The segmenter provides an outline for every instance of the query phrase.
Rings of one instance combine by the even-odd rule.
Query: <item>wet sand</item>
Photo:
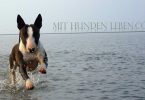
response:
[[[106,32],[102,34],[60,34],[62,35],[57,34],[41,35],[41,40],[48,55],[49,61],[49,65],[47,69],[47,75],[41,75],[38,73],[33,74],[34,81],[38,79],[40,80],[35,84],[35,89],[30,91],[25,90],[22,85],[18,87],[17,91],[13,91],[13,89],[6,88],[2,82],[7,79],[8,59],[12,47],[18,40],[17,35],[5,36],[0,36],[0,77],[1,83],[0,100],[4,100],[8,99],[15,100],[32,100],[145,100],[145,67],[144,69],[145,63],[145,33],[111,33],[107,34]]]

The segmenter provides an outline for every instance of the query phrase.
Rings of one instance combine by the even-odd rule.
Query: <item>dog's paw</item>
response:
[[[25,84],[25,88],[28,90],[32,90],[34,87],[32,81],[29,79],[27,79]]]
[[[42,74],[46,74],[46,69],[44,67],[40,67],[39,72]]]

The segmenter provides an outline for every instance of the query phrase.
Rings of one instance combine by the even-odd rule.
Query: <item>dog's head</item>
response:
[[[17,17],[17,26],[20,31],[19,35],[20,37],[20,42],[19,49],[24,51],[32,53],[35,52],[36,49],[39,43],[40,33],[39,34],[40,30],[40,29],[42,25],[42,18],[40,14],[39,14],[36,19],[34,23],[35,24],[29,24],[31,25],[25,24],[25,23],[21,16],[19,14]]]

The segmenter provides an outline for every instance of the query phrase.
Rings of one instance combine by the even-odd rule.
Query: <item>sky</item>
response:
[[[145,0],[22,0],[1,0],[0,3],[0,34],[16,34],[20,31],[17,28],[16,18],[19,13],[25,21],[25,23],[30,24],[34,23],[34,21],[39,13],[41,13],[43,20],[43,26],[41,30],[42,33],[53,32],[52,25],[52,23],[57,22],[74,22],[79,21],[77,22],[85,21],[83,22],[91,21],[95,21],[93,22],[100,21],[106,21],[110,22],[115,21],[124,21],[137,22],[141,22],[145,21]]]

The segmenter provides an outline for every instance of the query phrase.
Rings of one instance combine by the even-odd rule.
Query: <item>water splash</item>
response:
[[[0,80],[0,92],[4,91],[8,91],[14,93],[15,93],[20,90],[25,89],[23,88],[25,84],[25,82],[19,72],[18,69],[17,69],[15,73],[16,73],[16,75],[15,84],[12,84],[10,79],[11,75],[12,74],[8,73],[7,78]],[[40,77],[40,73],[39,75],[37,70],[38,69],[34,70],[33,72],[28,72],[28,74],[30,78],[34,85],[35,86],[39,83],[41,75]]]

